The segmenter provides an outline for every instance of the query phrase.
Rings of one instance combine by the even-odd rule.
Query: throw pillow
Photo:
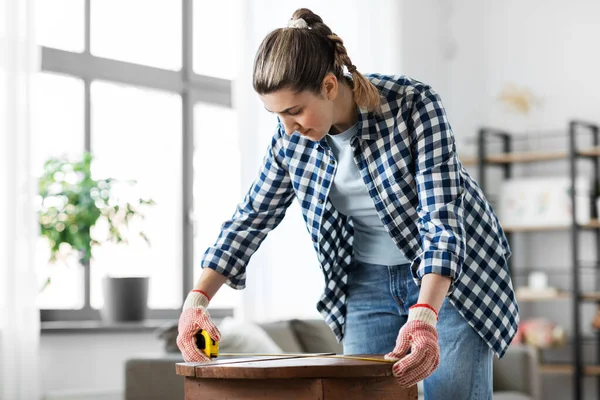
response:
[[[324,321],[319,319],[309,320],[303,320],[293,319],[291,323],[298,340],[302,345],[303,349],[308,353],[322,353],[333,352],[337,354],[343,354],[343,348],[341,344],[337,342],[337,339],[329,327]]]
[[[254,323],[229,317],[225,317],[218,326],[221,333],[222,340],[219,344],[219,353],[250,353],[273,354],[281,354],[283,351],[268,335],[261,327]]]

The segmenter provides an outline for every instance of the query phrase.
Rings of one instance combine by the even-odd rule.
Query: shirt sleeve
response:
[[[415,178],[418,196],[418,225],[422,251],[412,263],[413,277],[419,285],[423,276],[429,273],[450,277],[453,283],[460,275],[465,258],[465,235],[463,205],[463,187],[455,145],[455,139],[440,98],[430,87],[415,95],[409,122],[415,165]],[[454,286],[452,282],[448,295],[452,292]]]
[[[222,225],[220,233],[215,243],[205,251],[201,261],[201,268],[210,268],[228,278],[226,284],[235,289],[241,289],[245,288],[246,272],[246,267],[251,257],[258,248],[269,232],[279,225],[294,197],[294,192],[285,161],[283,145],[283,129],[279,123],[277,130],[268,148],[257,178],[254,182],[231,218]]]

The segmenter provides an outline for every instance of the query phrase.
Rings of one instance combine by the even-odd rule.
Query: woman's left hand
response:
[[[432,374],[439,365],[440,351],[438,343],[438,337],[436,329],[437,317],[436,311],[430,306],[421,304],[417,304],[409,309],[408,321],[401,329],[398,335],[395,348],[389,353],[385,355],[385,359],[398,360],[393,366],[393,372],[401,386],[406,387],[410,387]]]

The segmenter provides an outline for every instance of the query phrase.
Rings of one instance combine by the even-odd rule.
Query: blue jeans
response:
[[[419,289],[412,277],[409,264],[389,266],[354,262],[350,268],[348,284],[347,314],[343,344],[344,354],[384,354],[393,350],[399,330],[406,322],[409,308],[418,301]],[[446,298],[439,313],[437,328],[440,351],[440,364],[433,374],[423,381],[425,400],[492,400],[492,371],[493,351]]]

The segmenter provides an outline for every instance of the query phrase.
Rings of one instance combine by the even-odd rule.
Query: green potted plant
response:
[[[142,231],[134,232],[130,230],[131,222],[138,218],[144,219],[144,208],[155,203],[150,199],[135,198],[124,201],[119,199],[115,192],[115,187],[126,185],[132,186],[136,183],[132,181],[124,182],[109,178],[105,179],[94,179],[91,173],[92,155],[86,152],[80,160],[70,160],[64,157],[51,158],[45,163],[43,173],[39,179],[38,213],[41,235],[48,240],[50,251],[50,262],[56,262],[69,254],[76,254],[80,264],[87,268],[93,256],[93,249],[105,242],[112,242],[126,245],[133,234],[139,235],[150,245],[148,238]],[[147,307],[148,287],[148,277],[115,277],[105,276],[102,282],[104,298],[104,306],[101,311],[102,318],[109,321],[138,321],[144,319]],[[98,225],[102,225],[105,232],[99,234],[93,230]]]

